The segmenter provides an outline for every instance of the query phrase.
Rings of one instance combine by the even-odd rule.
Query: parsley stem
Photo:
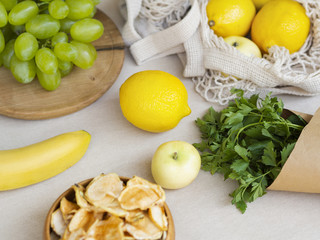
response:
[[[286,121],[280,121],[282,122],[276,121],[271,121],[267,122],[258,122],[249,124],[245,126],[240,129],[239,130],[236,136],[235,141],[239,142],[238,141],[238,139],[241,133],[246,129],[250,127],[259,125],[268,124],[273,124],[288,125],[286,126],[299,130],[301,130],[305,127],[296,124],[290,123]]]
[[[271,173],[271,170],[270,170],[266,172],[265,173],[254,178],[250,182],[246,184],[244,189],[243,190],[241,194],[242,198],[244,198],[244,194],[248,187],[254,182],[258,179],[260,178],[259,185],[261,185],[261,183],[264,177],[270,173]]]

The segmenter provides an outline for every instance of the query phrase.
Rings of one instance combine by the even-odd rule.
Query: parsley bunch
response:
[[[286,119],[281,116],[283,109],[283,102],[275,97],[271,98],[271,92],[263,99],[257,95],[253,95],[249,98],[244,98],[242,90],[232,90],[238,97],[234,101],[229,103],[228,107],[218,113],[211,107],[202,119],[197,118],[196,123],[202,134],[202,142],[193,144],[201,153],[202,169],[211,172],[211,174],[218,173],[224,174],[225,179],[229,178],[237,181],[239,185],[229,196],[233,197],[232,202],[243,214],[247,207],[247,203],[253,201],[266,193],[266,189],[275,179],[278,175],[294,147],[299,136],[306,123],[300,116],[294,114]]]

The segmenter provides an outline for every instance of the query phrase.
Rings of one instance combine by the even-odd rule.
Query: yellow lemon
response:
[[[252,0],[257,10],[261,9],[263,5],[264,5],[269,1],[271,0]]]
[[[275,45],[286,47],[289,51],[291,53],[298,51],[304,43],[309,33],[310,25],[310,21],[303,6],[294,0],[271,0],[263,6],[254,19],[252,24],[251,35],[252,39],[264,53],[268,52],[268,48]]]
[[[177,77],[165,72],[157,70],[146,70],[134,74],[125,81],[120,88],[119,94],[120,100],[120,104],[123,114],[127,120],[137,127],[144,130],[152,132],[163,132],[174,128],[180,121],[184,117],[190,114],[191,112],[187,102],[188,98],[187,90],[181,81]]]
[[[206,7],[206,11],[208,19],[208,23],[211,29],[214,30],[215,34],[219,36],[225,37],[233,35],[240,36],[245,36],[248,32],[250,30],[251,24],[256,12],[256,10],[252,0],[210,0]]]

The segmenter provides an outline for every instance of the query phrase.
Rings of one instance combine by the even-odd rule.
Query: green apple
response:
[[[262,57],[261,52],[258,46],[251,40],[245,37],[239,36],[230,36],[225,38],[224,37],[224,41],[230,45],[234,47],[242,53],[247,56],[253,56],[261,58]]]
[[[182,188],[190,184],[197,176],[199,172],[201,165],[201,158],[198,151],[194,146],[189,143],[182,141],[170,141],[160,145],[157,149],[153,156],[151,166],[152,174],[155,182],[164,188],[169,189],[177,189]]]

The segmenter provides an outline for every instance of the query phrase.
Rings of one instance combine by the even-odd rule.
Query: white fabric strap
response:
[[[206,69],[214,69],[223,72],[227,74],[232,74],[237,77],[241,79],[249,79],[259,86],[264,87],[274,87],[284,82],[269,70],[270,71],[265,70],[262,64],[259,65],[254,62],[252,57],[248,57],[244,55],[239,54],[234,51],[230,52],[216,48],[210,48],[204,50],[204,65]],[[263,61],[263,59],[260,60]]]
[[[200,34],[200,32],[198,29],[191,38],[186,41],[184,45],[186,54],[186,59],[185,68],[183,74],[185,77],[202,76],[204,75],[206,70],[205,69],[203,61],[203,49],[202,42]]]
[[[179,44],[179,45],[173,47],[163,52],[160,52],[160,53],[153,56],[147,59],[143,62],[139,63],[137,62],[138,65],[140,65],[147,61],[152,61],[154,59],[160,58],[171,55],[183,53],[185,52],[185,49],[183,44]],[[135,60],[136,61],[137,61],[134,55],[133,56]]]
[[[122,36],[124,40],[126,45],[130,46],[133,43],[141,39],[141,37],[135,29],[134,24],[135,19],[138,17],[141,8],[142,2],[142,0],[126,0],[125,4],[123,0],[119,2],[120,8],[120,10],[124,11],[124,9],[126,10],[126,14],[122,14],[126,16],[127,20],[122,29]]]
[[[266,88],[257,88],[256,91],[258,92],[267,94],[268,92],[272,92],[273,95],[280,94],[286,94],[290,95],[303,96],[308,97],[317,95],[317,93],[311,93],[302,89],[296,87],[290,86],[286,87],[282,87]]]
[[[135,60],[138,65],[140,65],[149,60],[154,58],[161,57],[171,54],[176,53],[180,53],[184,50],[180,45],[185,43],[196,32],[199,25],[201,16],[199,7],[198,2],[194,0],[190,10],[184,18],[178,23],[162,31],[157,32],[150,35],[142,39],[137,41],[131,45],[130,49],[131,53]],[[126,2],[130,2],[129,0]]]

